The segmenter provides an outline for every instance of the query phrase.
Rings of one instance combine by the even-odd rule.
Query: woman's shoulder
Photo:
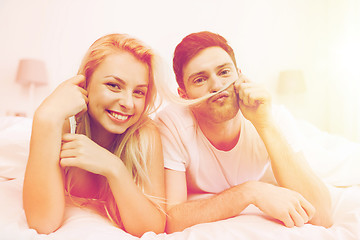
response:
[[[146,119],[142,125],[139,129],[139,130],[141,133],[154,134],[158,134],[159,132],[156,122],[153,119],[149,118],[147,119]]]

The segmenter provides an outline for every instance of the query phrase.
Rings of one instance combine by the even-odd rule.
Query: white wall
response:
[[[220,0],[185,0],[177,1],[155,0],[150,1],[86,0],[65,0],[61,1],[51,0],[0,0],[0,27],[2,34],[0,49],[1,54],[0,65],[0,113],[23,111],[28,105],[26,90],[14,82],[18,60],[25,57],[39,58],[46,61],[50,79],[50,85],[36,89],[36,106],[60,83],[75,74],[84,53],[91,43],[104,34],[115,32],[125,32],[141,39],[157,50],[171,67],[171,58],[176,44],[186,35],[194,31],[208,30],[220,33],[229,40],[236,53],[239,66],[246,75],[255,81],[263,83],[274,93],[279,71],[286,69],[303,69],[308,88],[307,93],[303,96],[303,104],[293,111],[295,115],[308,120],[324,130],[330,130],[329,115],[327,100],[328,95],[329,43],[329,25],[330,21],[329,8],[333,12],[345,1],[329,0]],[[275,96],[274,101],[278,103],[279,99]],[[174,79],[169,79],[175,87]]]

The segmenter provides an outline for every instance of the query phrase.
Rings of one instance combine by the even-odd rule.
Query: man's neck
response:
[[[219,123],[214,123],[195,115],[200,128],[205,136],[215,148],[219,149],[217,150],[227,151],[231,150],[237,143],[239,138],[241,127],[241,115],[238,113],[235,117],[229,120]]]

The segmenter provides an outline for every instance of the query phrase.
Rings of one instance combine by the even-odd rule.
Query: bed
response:
[[[277,221],[263,214],[252,204],[236,217],[216,222],[196,225],[181,232],[170,234],[156,234],[152,232],[145,233],[140,239],[170,240],[227,239],[312,239],[320,240],[325,239],[347,240],[360,239],[360,144],[349,141],[341,137],[321,131],[309,123],[292,118],[287,110],[282,111],[291,121],[287,127],[294,131],[303,142],[305,147],[304,153],[315,172],[324,180],[329,187],[332,197],[333,207],[334,225],[328,229],[308,224],[302,227],[287,228]],[[31,131],[32,120],[24,117],[0,117],[0,240],[15,239],[47,239],[83,239],[139,239],[115,227],[106,219],[91,210],[67,204],[63,226],[54,233],[47,235],[39,234],[34,230],[27,227],[24,211],[22,207],[22,187]]]

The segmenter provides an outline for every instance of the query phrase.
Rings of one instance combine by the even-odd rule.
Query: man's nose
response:
[[[224,85],[224,80],[217,76],[212,76],[210,79],[210,93],[216,92],[220,90]]]

